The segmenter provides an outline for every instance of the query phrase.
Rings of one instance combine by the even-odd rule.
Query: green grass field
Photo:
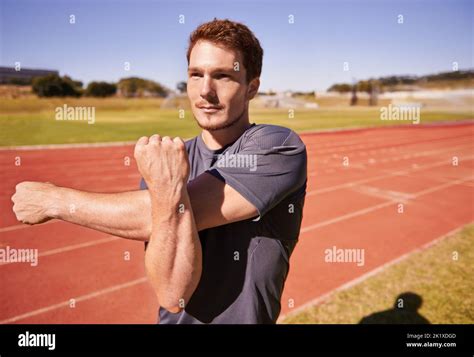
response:
[[[0,98],[0,146],[72,143],[83,143],[137,140],[141,135],[151,135],[155,133],[172,136],[191,137],[200,132],[189,108],[185,112],[185,117],[180,120],[178,109],[160,109],[162,99],[147,98],[133,99],[111,98],[105,99],[83,98],[77,99],[69,98],[39,99],[35,97],[11,99]],[[401,124],[414,125],[406,122],[388,121],[381,121],[379,108],[363,106],[353,108],[346,106],[323,106],[318,110],[296,109],[293,118],[289,118],[288,109],[263,109],[251,108],[250,116],[251,122],[276,124],[286,126],[298,132],[332,128],[374,126]],[[95,106],[95,124],[89,124],[85,121],[55,121],[55,108],[64,104],[71,106]],[[464,111],[436,110],[427,109],[421,111],[421,123],[472,118],[472,113],[468,110]]]
[[[346,290],[335,292],[324,302],[294,315],[289,315],[281,323],[322,324],[337,324],[342,323],[355,324],[360,322],[362,318],[372,315],[366,322],[377,323],[415,323],[419,321],[421,316],[433,324],[447,323],[474,324],[474,225],[469,225],[460,232],[443,240],[423,251],[415,253],[398,263],[388,267],[381,272]],[[408,292],[414,293],[407,298],[415,299],[417,294],[422,300],[422,306],[416,313],[406,309],[394,308],[394,304],[400,294]],[[455,261],[454,251],[459,255]]]

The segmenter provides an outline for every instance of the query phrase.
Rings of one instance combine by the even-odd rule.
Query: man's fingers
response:
[[[142,137],[140,137],[137,142],[134,149],[134,154],[135,158],[137,157],[137,153],[140,151],[141,153],[141,149],[147,144],[149,140],[148,137],[144,136]]]
[[[149,143],[157,143],[161,141],[162,140],[160,136],[161,135],[155,134],[151,136],[149,140]]]
[[[136,144],[136,146],[139,146],[148,144],[149,139],[147,138],[149,137],[144,136],[139,138]]]
[[[183,140],[179,137],[171,138],[168,136],[161,137],[160,135],[154,134],[149,138],[145,136],[141,137],[137,142],[135,146],[135,157],[138,151],[142,152],[146,145],[151,144],[155,144],[160,143],[164,144],[163,149],[166,147],[170,149],[173,147],[181,150],[185,150],[185,144]]]
[[[16,184],[15,188],[17,191],[20,190],[26,186],[27,186],[33,182],[26,181],[22,181],[24,182],[21,182],[17,184]]]
[[[175,137],[173,140],[173,142],[178,148],[183,149],[185,148],[185,144],[183,140],[179,137]]]

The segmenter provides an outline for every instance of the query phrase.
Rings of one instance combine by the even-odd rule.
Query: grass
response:
[[[173,136],[191,137],[199,133],[199,128],[196,124],[191,112],[184,104],[185,117],[180,120],[178,109],[160,109],[163,99],[149,98],[130,99],[114,98],[103,99],[85,98],[68,98],[40,99],[35,97],[11,99],[0,98],[0,146],[71,143],[82,143],[138,140],[139,136],[157,133]],[[289,127],[299,132],[303,131],[341,127],[395,125],[401,122],[380,120],[379,108],[363,106],[354,108],[338,105],[336,106],[322,106],[318,110],[296,109],[293,118],[289,118],[288,109],[260,109],[251,107],[250,118],[252,122],[275,124]],[[89,124],[85,121],[55,121],[55,108],[64,106],[91,106],[95,108],[95,124]],[[470,111],[453,112],[446,110],[427,110],[421,111],[421,123],[438,121],[467,119],[473,117]]]
[[[342,323],[355,324],[360,322],[363,317],[371,316],[364,322],[381,323],[413,323],[420,322],[420,315],[433,324],[447,323],[470,324],[474,323],[474,225],[468,225],[460,232],[439,242],[435,245],[423,251],[415,253],[398,263],[388,267],[381,272],[346,290],[335,292],[326,301],[319,305],[311,307],[297,314],[289,316],[281,323],[322,324],[337,324]],[[393,306],[399,294],[412,292],[404,296],[405,307],[401,309]],[[416,313],[406,306],[420,298],[423,300],[422,306]],[[457,252],[459,260],[454,260],[453,252]]]
[[[313,110],[296,110],[293,119],[288,119],[288,110],[275,110],[251,111],[250,116],[256,123],[268,123],[285,126],[299,132],[304,131],[325,129],[351,127],[385,126],[405,124],[407,123],[393,121],[384,121],[380,120],[380,112],[378,108],[361,107],[350,109],[332,108]],[[421,113],[421,123],[427,123],[439,121],[454,120],[460,120],[470,118],[468,113],[433,112],[428,111]],[[410,123],[406,125],[414,125]]]

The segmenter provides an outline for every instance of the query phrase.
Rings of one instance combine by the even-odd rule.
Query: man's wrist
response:
[[[67,188],[59,187],[55,186],[50,189],[48,196],[49,199],[45,202],[46,205],[45,210],[47,216],[53,219],[62,219],[64,216],[64,203],[67,202]]]
[[[181,184],[165,187],[161,186],[163,189],[149,189],[150,199],[152,207],[164,213],[168,213],[173,214],[180,209],[182,210],[187,196],[188,198],[187,186],[185,183]]]
[[[148,187],[149,194],[152,201],[154,200],[162,202],[166,200],[172,202],[176,200],[180,200],[183,195],[187,194],[187,184],[184,182],[177,182],[179,183],[173,182],[175,183],[164,183],[152,185],[147,183]]]

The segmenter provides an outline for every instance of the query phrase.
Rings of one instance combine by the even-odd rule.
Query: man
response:
[[[195,118],[203,132],[187,142],[157,135],[140,138],[135,147],[135,156],[142,178],[141,191],[107,194],[83,192],[46,183],[26,182],[19,184],[13,199],[15,212],[19,220],[29,224],[40,223],[53,218],[60,219],[126,238],[148,241],[145,257],[145,267],[160,304],[159,318],[161,323],[275,323],[281,310],[280,299],[289,268],[289,259],[299,236],[306,185],[306,149],[300,138],[289,129],[270,125],[256,125],[249,122],[249,102],[258,92],[263,51],[253,33],[244,25],[226,20],[215,20],[198,27],[191,35],[187,54],[188,66],[187,92]],[[76,207],[74,214],[67,210],[72,202]]]

